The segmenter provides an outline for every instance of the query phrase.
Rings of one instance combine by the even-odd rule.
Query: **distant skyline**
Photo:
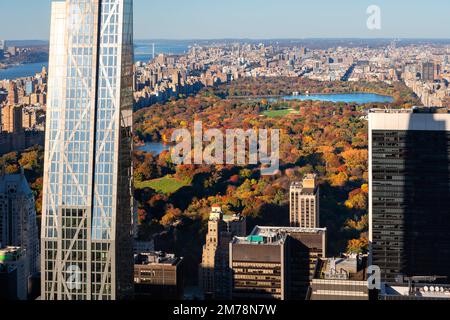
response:
[[[174,0],[170,1],[134,0],[135,18],[135,39],[222,39],[226,38],[241,39],[358,38],[450,38],[450,1],[446,0],[411,1],[403,0],[344,0],[340,1],[332,0],[313,1],[299,0],[229,0],[225,1],[209,0]],[[10,1],[2,0],[1,7],[3,14],[0,23],[0,39],[11,40],[48,40],[51,0],[16,0]],[[366,26],[368,15],[365,10],[371,5],[378,5],[381,9],[381,30],[369,30]]]

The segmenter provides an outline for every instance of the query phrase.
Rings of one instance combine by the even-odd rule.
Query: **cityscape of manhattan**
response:
[[[284,318],[299,307],[312,308],[328,304],[362,306],[363,301],[373,301],[382,308],[392,301],[407,302],[409,308],[450,299],[450,63],[449,4],[439,0],[411,4],[403,0],[394,3],[384,0],[331,2],[252,0],[246,2],[214,3],[202,0],[191,3],[175,0],[169,4],[138,0],[22,0],[0,3],[0,11],[8,13],[0,23],[0,301],[49,307],[65,301],[89,305],[112,300],[111,306],[142,304],[164,314],[168,318]]]

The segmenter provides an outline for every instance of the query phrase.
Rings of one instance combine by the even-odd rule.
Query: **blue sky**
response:
[[[135,12],[135,38],[140,39],[187,39],[236,38],[299,38],[322,37],[361,37],[365,38],[382,37],[417,38],[450,38],[450,0],[444,0],[234,0],[134,0]],[[48,39],[49,29],[50,6],[51,0],[0,0],[0,39],[15,40]],[[382,19],[381,30],[368,30],[366,26],[367,15],[366,8],[373,4],[380,6]]]

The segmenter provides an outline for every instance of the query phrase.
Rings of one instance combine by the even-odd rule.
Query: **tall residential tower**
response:
[[[63,2],[54,2],[52,6],[49,76],[45,156],[43,210],[41,246],[42,300],[110,300],[128,298],[133,289],[132,220],[132,188],[131,177],[133,78],[133,4],[132,0],[67,0]]]
[[[303,182],[293,182],[290,188],[290,223],[292,227],[311,228],[319,228],[319,206],[320,192],[317,180],[317,174],[309,174],[304,177]]]

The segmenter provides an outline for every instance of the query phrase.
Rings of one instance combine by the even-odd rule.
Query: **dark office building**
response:
[[[370,137],[370,202],[369,209],[370,220],[371,264],[381,267],[382,281],[389,283],[395,283],[399,276],[445,276],[450,278],[450,115],[446,113],[436,113],[436,110],[415,108],[414,110],[373,110],[369,115]]]
[[[0,264],[0,301],[9,300],[18,300],[17,295],[17,268],[8,266],[6,265]]]
[[[326,229],[291,228],[287,227],[264,227],[256,226],[250,236],[245,238],[235,237],[230,246],[230,266],[233,272],[233,299],[269,299],[292,300],[305,300],[310,283],[315,271],[315,267],[319,259],[326,256]]]
[[[273,237],[251,236],[244,238],[235,237],[230,244],[230,266],[232,270],[232,296],[233,300],[253,299],[258,300],[286,300],[286,265],[284,259],[287,247],[286,238],[275,235]]]

